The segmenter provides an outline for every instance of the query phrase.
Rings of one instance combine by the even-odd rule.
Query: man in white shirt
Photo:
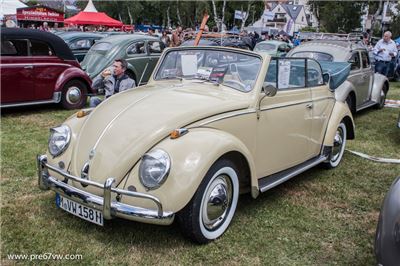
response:
[[[391,39],[392,35],[390,31],[386,31],[384,34],[383,39],[379,40],[377,44],[375,46],[373,52],[375,56],[375,72],[387,76],[389,69],[389,65],[392,59],[396,57],[397,55],[397,48],[395,42]]]

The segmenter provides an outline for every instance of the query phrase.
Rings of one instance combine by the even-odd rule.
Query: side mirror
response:
[[[330,80],[330,78],[331,78],[329,73],[323,73],[323,81],[325,84],[329,84]]]
[[[275,96],[277,92],[277,88],[274,86],[270,84],[264,84],[262,89],[263,89],[264,92],[266,96],[271,97]]]

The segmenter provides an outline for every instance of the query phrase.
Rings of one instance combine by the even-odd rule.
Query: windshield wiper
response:
[[[191,78],[188,79],[196,79],[201,80],[207,82],[205,81],[212,83],[216,85],[220,85],[219,84],[217,81],[213,80],[208,77],[202,76],[195,76]]]
[[[183,78],[178,76],[170,76],[166,77],[161,78],[165,80],[173,79],[177,79],[181,81],[183,80]]]

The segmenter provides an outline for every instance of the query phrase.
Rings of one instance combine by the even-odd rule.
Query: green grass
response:
[[[40,254],[48,252],[55,254],[81,254],[84,258],[78,262],[85,264],[118,264],[173,265],[177,264],[262,265],[280,264],[289,265],[374,265],[373,244],[376,225],[382,200],[391,183],[400,172],[399,165],[377,163],[346,153],[342,163],[336,170],[326,170],[317,167],[261,195],[255,200],[248,195],[241,196],[235,217],[228,231],[219,239],[207,245],[197,245],[184,238],[176,224],[166,227],[143,224],[116,219],[106,223],[106,227],[99,227],[71,215],[55,207],[54,193],[40,191],[37,186],[35,155],[46,150],[49,127],[62,123],[74,111],[66,111],[50,106],[3,111],[1,125],[1,248],[2,265],[16,263],[7,259],[7,254]],[[395,128],[399,109],[385,108],[381,110],[368,109],[356,115],[356,139],[348,142],[348,148],[376,156],[391,158],[400,158],[400,129]],[[400,83],[392,83],[388,99],[400,99]],[[35,263],[56,264],[61,261],[35,261]],[[64,261],[63,263],[75,264],[79,261]],[[21,260],[17,263],[25,264],[30,262]]]

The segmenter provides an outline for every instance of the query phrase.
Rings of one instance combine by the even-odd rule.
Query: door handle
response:
[[[311,103],[310,103],[306,105],[307,110],[308,109],[312,109],[313,108],[313,104]]]
[[[33,69],[33,65],[26,65],[28,66],[24,66],[24,69]]]

